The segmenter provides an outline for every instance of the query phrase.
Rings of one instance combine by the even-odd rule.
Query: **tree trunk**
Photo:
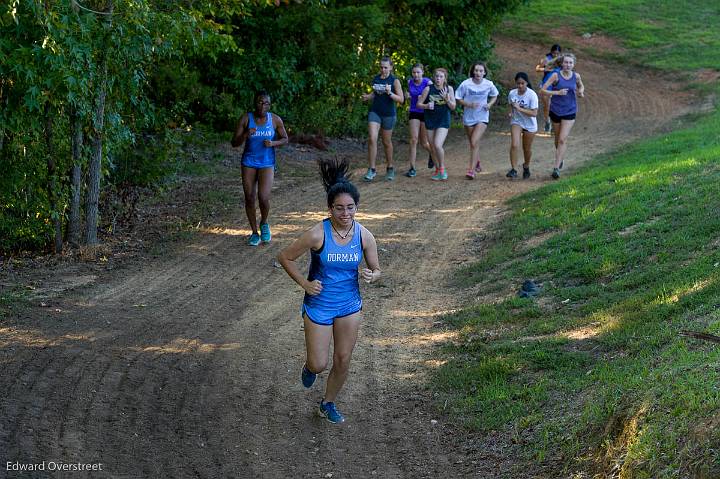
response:
[[[57,167],[54,156],[54,152],[52,147],[53,125],[49,103],[47,103],[45,109],[45,130],[46,152],[48,176],[48,195],[52,221],[54,228],[54,251],[57,255],[62,253],[63,245],[61,213],[58,208],[58,194]]]
[[[71,182],[71,201],[68,230],[68,240],[71,245],[78,246],[80,242],[80,212],[81,190],[82,164],[82,156],[83,134],[81,120],[74,109],[71,114],[72,144],[72,157]]]
[[[88,170],[88,180],[85,213],[86,217],[85,228],[85,241],[87,245],[98,245],[97,235],[99,198],[103,149],[105,104],[107,92],[107,72],[108,68],[107,51],[103,50],[101,64],[101,76],[97,93],[95,117],[93,122],[92,149]],[[112,15],[114,8],[113,0],[109,0],[106,8],[108,24],[112,26]]]
[[[86,216],[86,221],[85,242],[89,245],[98,245],[98,240],[97,236],[99,196],[101,177],[101,171],[103,151],[104,125],[104,115],[107,84],[107,60],[103,58],[103,71],[97,98],[93,132],[92,137],[92,151],[88,171],[88,183],[85,212]]]

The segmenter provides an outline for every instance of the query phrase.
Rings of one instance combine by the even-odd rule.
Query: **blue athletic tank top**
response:
[[[363,257],[360,225],[355,221],[353,237],[347,245],[338,245],[333,239],[331,223],[329,217],[323,221],[324,240],[323,245],[319,251],[312,251],[308,276],[308,281],[319,280],[323,288],[320,294],[314,296],[305,294],[304,303],[309,306],[314,307],[340,308],[349,302],[359,300],[360,296],[358,280],[359,274],[358,269]]]
[[[542,87],[552,74],[555,70],[553,69],[552,71],[548,71],[544,72],[543,77],[541,81],[541,87]],[[554,59],[554,57],[550,54],[546,54],[546,66],[550,64]]]
[[[563,77],[561,72],[558,72],[558,81],[554,84],[553,89],[557,91],[567,87],[568,93],[565,95],[555,95],[551,97],[550,111],[559,116],[565,116],[577,113],[576,90],[577,85],[575,72],[573,71],[570,79],[566,79]]]
[[[275,130],[272,119],[272,114],[268,111],[265,123],[259,127],[256,123],[253,112],[248,112],[248,129],[256,128],[255,132],[247,138],[242,157],[242,165],[247,167],[258,168],[264,168],[273,167],[275,163],[275,151],[274,147],[265,147],[263,143],[266,140],[272,140],[275,135]]]

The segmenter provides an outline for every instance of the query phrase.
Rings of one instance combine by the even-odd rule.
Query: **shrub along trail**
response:
[[[484,172],[474,181],[464,180],[468,149],[463,132],[453,129],[447,144],[450,181],[434,185],[424,167],[413,181],[402,176],[408,145],[396,142],[398,177],[392,184],[379,179],[360,186],[362,197],[358,219],[377,236],[384,279],[376,285],[362,285],[365,317],[348,382],[337,403],[348,419],[343,426],[330,425],[313,415],[327,376],[323,374],[314,388],[306,392],[298,382],[304,347],[299,310],[303,293],[273,261],[278,250],[326,214],[323,192],[318,178],[284,178],[282,168],[273,197],[273,244],[256,248],[246,246],[247,227],[241,204],[241,182],[237,178],[237,228],[204,233],[171,255],[119,271],[81,289],[52,300],[51,308],[33,306],[0,323],[0,362],[4,370],[0,382],[0,449],[3,461],[34,463],[45,461],[103,463],[103,472],[93,477],[453,477],[496,475],[517,461],[499,441],[481,437],[469,438],[438,412],[425,382],[436,363],[432,360],[433,346],[451,339],[438,325],[439,315],[474,300],[469,292],[451,288],[448,280],[457,266],[482,254],[478,239],[506,210],[504,200],[550,181],[553,154],[551,137],[540,135],[535,140],[532,180],[507,181],[509,135],[504,107],[495,109],[482,149]],[[564,175],[594,155],[667,127],[672,119],[690,110],[689,98],[659,77],[579,56],[578,67],[588,91],[571,137]],[[545,49],[499,38],[497,52],[508,67],[493,77],[509,85],[517,70],[531,71]]]

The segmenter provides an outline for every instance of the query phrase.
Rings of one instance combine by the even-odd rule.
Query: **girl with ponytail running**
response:
[[[480,141],[489,123],[489,111],[495,103],[499,93],[493,82],[487,79],[488,70],[485,64],[481,62],[476,62],[471,65],[469,72],[469,78],[462,82],[458,88],[455,96],[459,105],[464,106],[463,113],[463,122],[467,138],[470,144],[470,158],[469,165],[466,175],[467,179],[473,180],[476,174],[482,171],[480,159]]]
[[[311,387],[319,373],[325,370],[327,366],[331,339],[334,351],[331,371],[327,380],[324,398],[320,401],[318,413],[332,423],[342,423],[345,419],[335,406],[335,401],[347,378],[352,354],[357,338],[362,315],[362,300],[359,290],[359,277],[368,283],[376,282],[381,275],[375,238],[367,229],[355,221],[359,200],[359,191],[347,178],[349,164],[347,160],[322,160],[320,164],[320,171],[327,194],[328,217],[304,233],[294,242],[279,253],[278,260],[290,277],[304,289],[305,293],[301,311],[304,323],[306,350],[306,361],[301,373],[302,384],[307,388]],[[297,258],[309,251],[311,259],[307,279],[302,275],[296,263]],[[364,259],[365,267],[360,266]]]
[[[572,53],[566,53],[557,58],[563,67],[560,71],[552,73],[548,79],[543,85],[542,89],[544,93],[550,96],[550,118],[553,125],[555,149],[555,162],[552,174],[553,179],[558,179],[564,163],[564,159],[567,149],[567,140],[575,122],[577,111],[577,97],[584,98],[584,85],[579,74],[575,72],[576,58]]]
[[[561,45],[553,44],[550,50],[538,63],[535,69],[535,71],[543,74],[540,84],[541,88],[549,78],[551,74],[560,70],[560,68],[555,65],[555,61],[562,51]],[[549,114],[550,102],[550,97],[543,94],[543,109],[544,131],[546,133],[550,133],[551,125]]]
[[[518,72],[515,76],[516,88],[510,91],[508,97],[508,103],[510,107],[511,139],[510,158],[511,168],[506,176],[510,178],[517,178],[517,164],[520,147],[522,147],[524,160],[522,179],[530,179],[530,163],[532,155],[532,144],[536,133],[538,129],[536,116],[538,111],[538,96],[532,89],[527,72]]]
[[[413,178],[417,175],[416,166],[417,148],[419,143],[426,150],[430,153],[430,147],[424,122],[424,111],[417,106],[417,102],[425,87],[432,83],[430,79],[423,76],[424,68],[422,64],[418,63],[412,67],[412,78],[408,80],[408,89],[405,95],[405,99],[409,99],[410,103],[409,114],[410,146],[409,158],[410,160],[410,167],[405,176]],[[434,166],[431,155],[428,161],[428,169]]]
[[[435,68],[434,73],[434,83],[425,87],[417,102],[417,106],[424,111],[424,120],[431,148],[431,153],[436,169],[431,179],[435,181],[443,181],[449,179],[445,167],[445,154],[443,146],[448,134],[451,122],[451,110],[455,110],[456,104],[455,97],[452,86],[447,85],[448,71],[443,68]]]
[[[288,136],[281,118],[277,115],[270,112],[271,99],[269,94],[264,91],[258,91],[255,96],[255,110],[244,114],[239,121],[231,143],[232,147],[238,147],[245,143],[245,147],[242,155],[242,176],[245,210],[252,232],[248,242],[249,246],[257,246],[262,242],[267,243],[271,242],[271,232],[268,220],[270,205],[270,196],[274,178],[275,158],[275,148],[288,143]],[[259,233],[256,214],[256,196],[259,204],[261,215]]]

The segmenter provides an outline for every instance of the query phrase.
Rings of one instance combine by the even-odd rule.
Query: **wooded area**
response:
[[[504,14],[524,0],[388,1],[370,2],[330,1],[273,2],[244,0],[200,1],[62,0],[13,0],[0,7],[0,252],[62,250],[65,243],[97,245],[103,194],[110,188],[121,189],[133,185],[151,185],[163,178],[175,158],[173,148],[181,131],[198,123],[218,131],[230,131],[243,111],[249,108],[255,91],[263,88],[273,95],[274,111],[284,117],[290,131],[334,135],[363,133],[367,108],[360,100],[375,72],[380,55],[391,55],[398,75],[405,78],[414,62],[449,68],[453,84],[464,78],[471,61],[487,59],[491,50],[490,33]]]

